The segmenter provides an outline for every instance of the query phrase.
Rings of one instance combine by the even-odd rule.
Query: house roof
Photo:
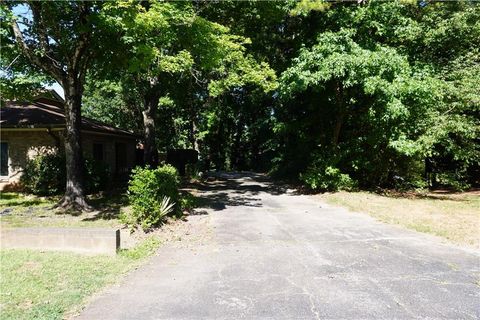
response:
[[[43,97],[40,97],[31,102],[8,102],[0,108],[0,126],[2,129],[7,128],[65,128],[65,117],[63,107],[63,102]],[[81,130],[101,133],[105,134],[118,135],[131,138],[138,138],[136,135],[126,130],[111,126],[102,122],[84,117],[82,117],[82,121]]]

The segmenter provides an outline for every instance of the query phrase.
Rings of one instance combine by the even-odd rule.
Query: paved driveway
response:
[[[370,319],[410,319],[414,318],[445,319],[480,319],[480,262],[478,253],[465,251],[442,243],[436,238],[377,222],[368,216],[328,206],[309,196],[297,195],[274,187],[258,175],[223,174],[221,181],[213,182],[201,193],[207,208],[189,218],[192,225],[204,223],[208,226],[205,237],[191,243],[175,242],[162,247],[157,255],[146,265],[127,276],[122,283],[109,289],[90,304],[81,315],[81,319]]]

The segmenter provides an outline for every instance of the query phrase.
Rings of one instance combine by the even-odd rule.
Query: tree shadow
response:
[[[204,182],[188,184],[188,187],[198,190],[200,194],[196,196],[197,202],[197,208],[194,214],[207,214],[207,211],[201,209],[210,209],[216,211],[221,211],[233,206],[258,207],[262,207],[261,199],[257,196],[262,193],[273,195],[280,195],[287,192],[288,186],[274,183],[269,177],[263,174],[248,172],[216,172],[208,176]]]
[[[128,199],[126,194],[119,193],[121,194],[111,194],[92,197],[89,202],[95,209],[96,213],[92,216],[82,219],[82,221],[110,220],[118,219],[121,212],[122,207],[128,205]]]
[[[229,190],[234,193],[241,194],[248,194],[257,195],[262,192],[274,195],[278,195],[286,193],[290,186],[283,184],[279,184],[272,182],[272,180],[265,175],[252,173],[222,173],[221,175],[217,174],[211,179],[207,178],[205,182],[202,183],[190,184],[196,189],[200,191],[220,191]],[[249,181],[245,179],[249,177]]]
[[[247,196],[233,196],[226,192],[220,192],[212,194],[203,194],[197,197],[197,208],[204,209],[211,209],[215,211],[219,211],[224,210],[228,207],[235,206],[260,207],[262,206],[260,200],[260,199]]]

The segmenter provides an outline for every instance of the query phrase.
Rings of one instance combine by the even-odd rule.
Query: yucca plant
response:
[[[162,218],[170,214],[174,210],[175,202],[171,201],[170,197],[166,196],[164,196],[161,201],[160,203],[159,210],[159,216],[163,217]]]
[[[158,203],[156,210],[143,217],[140,222],[143,229],[146,230],[150,229],[151,227],[159,225],[165,218],[168,215],[173,211],[175,207],[175,203],[167,196],[163,196]]]

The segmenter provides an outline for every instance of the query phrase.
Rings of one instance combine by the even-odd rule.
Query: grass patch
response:
[[[437,235],[458,244],[472,246],[480,249],[480,238],[478,234],[480,227],[480,195],[476,192],[453,194],[434,194],[436,193],[402,195],[398,194],[383,195],[366,192],[339,192],[321,195],[324,200],[331,204],[343,206],[351,210],[367,213],[381,221],[388,223],[397,224],[417,231]]]
[[[53,205],[55,202],[53,198],[38,197],[31,195],[26,195],[19,193],[8,192],[2,193],[0,199],[0,208],[4,209],[8,207],[22,207],[22,208],[31,206],[46,205]]]
[[[96,209],[95,211],[81,214],[76,213],[60,212],[51,208],[59,198],[47,198],[39,197],[17,193],[2,193],[0,200],[0,221],[2,228],[29,227],[111,227],[115,228],[123,225],[119,219],[120,212],[128,207],[128,200],[125,194],[109,195],[110,196],[98,195],[89,196],[89,203]]]
[[[160,244],[158,239],[151,237],[129,250],[123,250],[116,256],[86,256],[69,253],[43,252],[24,250],[0,250],[0,319],[63,319],[66,314],[77,312],[87,298],[105,286],[114,282],[123,274],[136,266],[145,258],[153,254]]]

